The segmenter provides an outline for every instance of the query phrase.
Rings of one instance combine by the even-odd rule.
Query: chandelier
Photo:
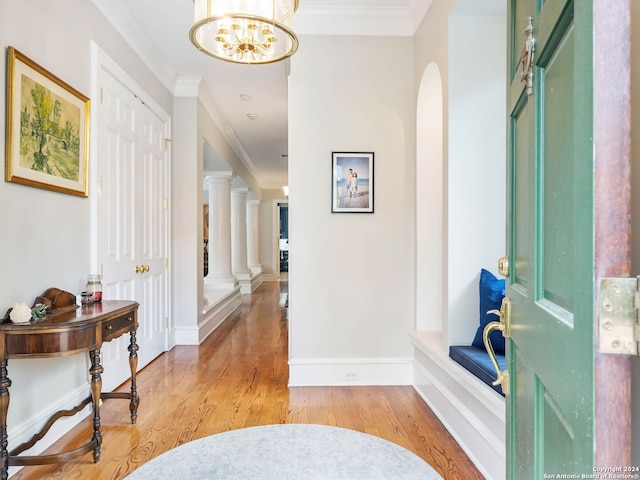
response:
[[[290,25],[294,13],[298,7],[298,0],[194,0],[195,8],[194,23],[189,32],[190,41],[201,51],[216,58],[235,63],[254,64],[265,64],[279,61],[292,55],[298,49],[298,40]]]

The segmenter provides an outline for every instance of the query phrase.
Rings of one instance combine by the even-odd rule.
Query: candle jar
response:
[[[90,274],[88,278],[85,290],[89,297],[93,303],[97,303],[101,302],[102,298],[102,289],[101,276],[98,274]]]

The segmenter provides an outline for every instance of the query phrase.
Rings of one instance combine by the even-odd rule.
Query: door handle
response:
[[[502,276],[507,277],[509,276],[509,263],[508,256],[502,256],[498,261],[498,271]]]
[[[523,33],[526,38],[525,44],[521,52],[521,57],[518,63],[523,65],[520,78],[521,82],[525,82],[527,95],[531,95],[533,92],[533,71],[535,47],[536,40],[533,34],[534,27],[533,26],[533,17],[529,16],[527,19],[527,25]]]
[[[491,384],[495,386],[500,385],[505,396],[509,394],[509,384],[508,370],[502,371],[497,361],[494,349],[490,341],[490,334],[495,330],[500,330],[505,338],[509,338],[510,334],[510,328],[511,306],[510,300],[504,296],[500,310],[490,310],[486,313],[498,315],[501,320],[491,322],[486,325],[483,331],[483,340],[486,350],[489,355],[497,374],[497,379]]]
[[[136,265],[134,271],[135,269],[135,273],[143,273],[144,269],[144,266],[142,265]]]

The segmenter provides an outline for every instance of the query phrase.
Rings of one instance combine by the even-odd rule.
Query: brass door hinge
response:
[[[640,306],[639,278],[602,278],[600,283],[599,320],[599,353],[640,356],[640,318],[638,314]]]

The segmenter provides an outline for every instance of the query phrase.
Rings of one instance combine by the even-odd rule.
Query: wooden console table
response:
[[[0,325],[0,479],[8,479],[8,466],[29,466],[65,462],[93,451],[94,463],[99,462],[101,444],[100,419],[99,411],[100,399],[125,398],[130,400],[131,422],[135,425],[139,400],[136,387],[137,355],[138,347],[136,340],[138,303],[131,301],[119,301],[115,300],[83,306],[73,310],[50,315],[41,320],[22,324],[4,323]],[[88,351],[91,364],[89,371],[91,378],[91,393],[81,404],[72,409],[58,412],[51,417],[43,428],[28,441],[8,452],[7,418],[9,403],[9,388],[12,382],[7,375],[7,364],[9,358],[40,358],[73,354]],[[32,456],[18,456],[36,444],[59,418],[74,415],[90,403],[93,407],[93,435],[89,442],[73,450],[57,454]],[[129,358],[131,373],[131,393],[102,392],[102,374],[103,368],[100,364],[100,351],[102,343],[112,340],[128,332],[130,333]]]

